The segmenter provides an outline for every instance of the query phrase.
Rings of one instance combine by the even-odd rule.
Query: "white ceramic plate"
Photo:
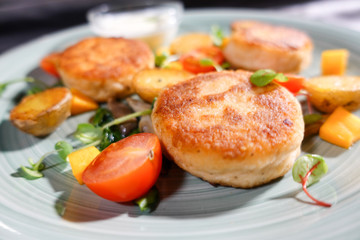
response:
[[[316,137],[304,141],[302,148],[304,152],[320,154],[325,157],[329,167],[329,172],[320,182],[309,188],[313,195],[325,201],[333,203],[332,208],[325,208],[309,204],[309,200],[301,190],[301,186],[293,181],[290,172],[280,179],[264,186],[249,190],[220,187],[215,187],[173,167],[167,176],[161,177],[157,183],[162,199],[156,211],[148,215],[141,214],[137,207],[130,204],[118,204],[97,197],[84,186],[78,185],[67,164],[57,164],[60,160],[54,155],[45,160],[46,166],[54,166],[44,172],[45,178],[31,181],[16,176],[17,168],[22,164],[27,165],[27,157],[37,159],[44,153],[52,149],[57,141],[64,138],[73,131],[78,123],[87,121],[89,114],[70,118],[54,133],[43,139],[35,138],[19,131],[9,123],[9,112],[14,105],[14,98],[25,88],[24,84],[10,86],[0,100],[0,222],[0,239],[185,239],[303,239],[312,237],[316,239],[357,239],[360,235],[360,173],[360,144],[356,144],[348,151],[325,142]],[[229,30],[229,24],[236,19],[255,19],[295,27],[306,31],[313,39],[315,44],[314,63],[304,74],[309,77],[320,74],[319,56],[322,50],[332,48],[347,48],[351,53],[348,73],[360,75],[360,34],[339,28],[282,16],[276,13],[242,10],[205,10],[187,12],[180,29],[181,33],[200,30],[208,32],[214,23]],[[87,26],[82,26],[49,35],[19,47],[0,56],[0,82],[23,77],[38,66],[39,60],[50,52],[61,49],[91,34]]]

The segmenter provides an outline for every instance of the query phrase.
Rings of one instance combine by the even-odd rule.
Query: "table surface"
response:
[[[71,0],[1,0],[0,5],[0,54],[12,48],[46,34],[70,27],[86,23],[86,13],[88,9],[104,2],[104,0],[79,0],[75,1]],[[277,0],[270,1],[260,0],[255,1],[249,0],[224,0],[220,1],[208,0],[182,0],[186,9],[201,8],[254,8],[285,13],[294,16],[323,22],[337,26],[345,27],[360,31],[360,0],[318,0],[314,1],[304,0],[297,0],[293,1]],[[125,3],[129,0],[117,0],[121,3]],[[131,0],[132,2],[144,0]]]

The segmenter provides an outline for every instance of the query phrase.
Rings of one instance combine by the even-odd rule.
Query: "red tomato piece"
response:
[[[284,86],[286,88],[291,92],[295,94],[296,93],[298,93],[303,87],[303,83],[304,85],[305,78],[301,76],[292,74],[285,74],[285,75],[288,79],[288,81],[284,82],[280,82],[275,79],[275,82],[279,84],[280,85]]]
[[[42,69],[49,74],[54,76],[56,77],[60,77],[58,72],[56,68],[56,61],[58,60],[59,54],[60,53],[52,53],[46,56],[41,60],[40,65],[41,69]]]
[[[160,142],[156,135],[149,133],[139,133],[128,137],[112,144],[102,151],[90,164],[83,173],[82,178],[84,183],[96,194],[106,199],[117,202],[125,202],[134,200],[142,196],[148,192],[155,183],[160,173],[162,164],[162,156]]]
[[[180,61],[182,64],[184,69],[195,74],[202,73],[210,72],[215,70],[215,67],[211,65],[205,65],[201,64],[201,60],[204,59],[208,59],[212,60],[215,64],[220,65],[224,62],[225,59],[221,50],[219,47],[211,46],[209,47],[204,47],[198,48],[185,54],[181,56]]]

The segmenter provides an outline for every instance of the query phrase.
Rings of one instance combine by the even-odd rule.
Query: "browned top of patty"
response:
[[[92,38],[85,39],[66,49],[60,56],[58,63],[58,68],[69,76],[75,78],[80,78],[88,80],[98,80],[115,79],[134,74],[140,70],[154,66],[154,59],[153,54],[149,47],[144,43],[138,40],[133,40],[121,38],[110,38],[94,37]]]
[[[231,27],[233,32],[233,37],[235,40],[248,42],[248,44],[269,46],[285,50],[297,50],[307,46],[312,45],[311,40],[305,33],[295,29],[287,27],[280,26],[276,26],[264,23],[253,21],[237,21],[232,23]]]
[[[268,85],[264,87],[257,87],[250,83],[249,78],[252,73],[243,71],[227,71],[225,72],[217,72],[200,75],[191,79],[173,86],[164,90],[157,99],[153,112],[152,117],[157,133],[163,137],[172,136],[172,145],[176,148],[213,151],[221,153],[224,158],[246,158],[256,153],[261,156],[283,150],[288,150],[293,148],[292,140],[297,143],[302,140],[303,132],[303,125],[302,114],[299,103],[286,89],[274,83]]]

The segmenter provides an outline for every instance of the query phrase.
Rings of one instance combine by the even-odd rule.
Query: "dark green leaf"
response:
[[[104,150],[107,147],[111,144],[118,141],[122,139],[121,134],[118,127],[114,126],[115,127],[107,128],[103,129],[103,133],[101,141],[99,148],[100,151]]]
[[[135,201],[135,202],[139,207],[142,212],[148,213],[154,211],[157,206],[160,200],[159,193],[156,187],[154,186],[146,195],[136,200]]]
[[[105,108],[98,108],[92,120],[92,124],[96,127],[102,126],[105,124],[110,122],[114,120],[113,113],[112,115],[111,111]]]
[[[321,114],[315,113],[313,114],[309,114],[304,116],[304,121],[305,125],[309,125],[317,122],[323,119],[323,116]]]
[[[230,68],[230,64],[228,62],[224,62],[221,66],[222,69],[229,69]]]

